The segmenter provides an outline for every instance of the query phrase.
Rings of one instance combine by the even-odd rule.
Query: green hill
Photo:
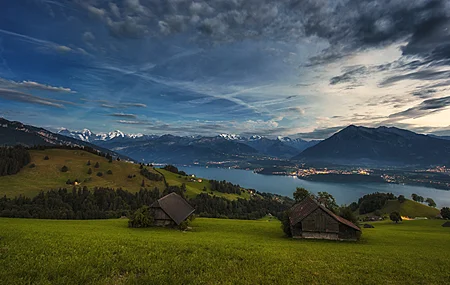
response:
[[[163,169],[157,169],[157,171],[164,175],[168,184],[174,186],[180,186],[184,183],[186,186],[186,194],[188,197],[192,197],[201,193],[206,193],[231,200],[236,200],[234,199],[241,198],[246,199],[250,198],[250,194],[247,190],[243,189],[241,195],[225,193],[223,193],[216,191],[211,191],[209,180],[201,178],[188,176],[181,176],[177,174],[167,171]],[[203,189],[206,188],[206,191]]]
[[[21,195],[32,197],[42,190],[46,191],[51,189],[66,188],[70,189],[74,186],[65,184],[69,178],[72,182],[77,178],[80,182],[80,187],[87,186],[90,190],[94,187],[99,187],[122,188],[132,192],[140,191],[141,185],[144,178],[146,188],[152,188],[157,187],[162,190],[165,186],[163,181],[158,182],[149,180],[140,175],[139,165],[122,161],[112,161],[110,164],[107,159],[88,152],[77,150],[51,149],[44,150],[30,150],[31,162],[14,175],[4,176],[0,176],[0,195],[10,197]],[[62,166],[68,166],[68,172],[61,172]],[[88,168],[92,168],[92,175],[88,174]],[[97,172],[102,172],[103,176],[97,176]],[[45,155],[49,157],[49,160],[44,160]],[[88,161],[92,162],[90,166],[86,165]],[[112,170],[112,174],[107,174],[108,170]],[[99,168],[93,166],[98,162]],[[128,179],[128,175],[136,176]],[[33,163],[35,167],[29,168]],[[155,172],[152,168],[150,171]]]
[[[14,219],[0,218],[0,278],[2,285],[15,284],[313,284],[449,284],[450,273],[448,269],[450,229],[441,227],[441,220],[405,221],[399,225],[389,221],[374,223],[375,229],[364,229],[360,242],[342,242],[315,240],[294,240],[284,237],[278,221],[273,220],[245,221],[241,220],[197,218],[192,224],[192,230],[187,232],[161,228],[135,229],[127,228],[127,219],[78,221]]]
[[[397,200],[388,200],[386,204],[380,211],[382,214],[387,215],[395,211],[399,212],[401,216],[405,216],[413,218],[418,217],[423,217],[434,218],[441,212],[437,209],[432,207],[427,206],[427,205],[410,200],[406,199],[402,204]],[[361,216],[373,216],[375,213],[369,213]]]
[[[31,162],[14,175],[4,176],[0,176],[0,196],[14,197],[20,195],[32,197],[42,190],[46,191],[51,189],[66,188],[72,189],[73,185],[66,185],[67,179],[73,181],[76,179],[80,182],[79,187],[87,186],[90,189],[97,187],[121,188],[135,193],[141,189],[143,179],[146,188],[153,189],[155,186],[161,190],[166,189],[163,181],[156,182],[143,177],[140,173],[139,165],[123,161],[117,161],[113,160],[110,164],[107,159],[88,152],[77,150],[53,149],[47,149],[45,150],[30,150]],[[250,195],[247,190],[243,190],[241,195],[223,193],[215,191],[211,191],[209,181],[205,179],[183,176],[161,169],[155,169],[147,167],[151,172],[163,175],[170,186],[180,186],[184,183],[186,186],[186,196],[193,197],[201,193],[206,193],[231,200],[239,198],[248,199]],[[68,166],[68,172],[61,172],[62,166]],[[92,168],[92,174],[88,174],[88,168]],[[101,177],[97,176],[98,171],[103,174]],[[97,162],[99,163],[99,168],[94,167]],[[86,165],[88,161],[92,162],[90,166]],[[112,170],[112,174],[107,174],[108,170]],[[48,160],[43,159],[48,156]],[[131,174],[132,178],[128,177]]]

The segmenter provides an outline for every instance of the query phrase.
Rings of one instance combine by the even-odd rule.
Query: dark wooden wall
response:
[[[334,219],[327,213],[320,208],[318,208],[305,218],[302,222],[302,230],[305,232],[318,232],[335,233],[339,233],[339,222]]]

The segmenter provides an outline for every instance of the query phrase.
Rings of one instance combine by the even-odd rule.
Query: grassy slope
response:
[[[56,189],[62,187],[71,188],[71,185],[66,185],[66,181],[69,179],[73,180],[78,179],[82,181],[91,177],[91,181],[86,182],[82,182],[81,186],[86,186],[90,188],[97,186],[117,188],[122,188],[134,192],[140,190],[143,177],[139,173],[139,165],[136,165],[121,161],[114,161],[110,164],[107,159],[87,152],[76,150],[67,150],[50,149],[41,151],[30,151],[32,158],[31,163],[37,164],[35,168],[30,168],[26,165],[17,175],[5,176],[0,177],[0,196],[6,195],[11,198],[20,194],[28,196],[34,196],[41,190],[45,190]],[[164,190],[164,183],[152,181],[145,179],[147,188],[157,187]],[[70,169],[65,173],[59,171],[64,164]],[[137,177],[130,179],[126,177],[130,174],[135,174]],[[96,172],[103,172],[103,177],[97,177]],[[93,171],[92,175],[86,174],[90,167]],[[99,162],[100,168],[94,168],[95,162]],[[111,175],[106,174],[107,170],[112,170],[113,174]],[[43,160],[47,154],[50,160]],[[91,162],[91,166],[86,165],[89,159]]]
[[[173,173],[162,169],[157,170],[162,173],[165,177],[168,184],[174,186],[181,186],[184,182],[186,185],[186,192],[187,196],[191,197],[197,195],[201,193],[205,193],[203,190],[205,186],[207,189],[207,193],[211,192],[209,180],[203,179],[201,183],[199,182],[192,182],[190,177],[184,177],[179,178],[179,175]],[[214,195],[232,200],[239,198],[247,199],[250,198],[250,194],[246,191],[240,195],[223,193],[215,191],[213,191]]]
[[[427,205],[410,200],[406,199],[405,202],[401,203],[397,200],[392,200],[388,201],[386,205],[380,210],[384,214],[390,215],[389,214],[395,211],[399,212],[402,216],[413,217],[411,218],[418,217],[425,217],[434,218],[441,212],[437,209],[432,207],[427,206]],[[363,215],[361,216],[371,216],[374,214],[372,213]]]
[[[407,200],[401,204],[398,200],[392,200],[387,203],[383,209],[384,213],[390,213],[394,211],[398,211],[402,216],[415,217],[425,217],[434,218],[441,212],[437,209],[411,200]]]
[[[193,231],[186,233],[174,230],[158,228],[146,229],[127,229],[127,220],[60,221],[44,220],[10,219],[0,218],[0,280],[5,284],[209,284],[450,284],[450,273],[448,269],[450,229],[441,227],[442,220],[407,221],[397,225],[385,222],[375,223],[375,229],[364,229],[362,240],[358,243],[323,241],[294,240],[283,238],[279,222],[206,219],[196,219],[193,224]]]

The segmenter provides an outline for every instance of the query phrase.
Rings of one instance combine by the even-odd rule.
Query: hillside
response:
[[[394,166],[398,167],[411,166],[450,165],[450,141],[419,134],[405,130],[394,128],[381,127],[377,128],[370,128],[353,126],[349,126],[327,139],[295,156],[293,160],[309,163],[368,166]]]
[[[345,242],[301,240],[292,240],[284,237],[278,221],[265,219],[257,221],[197,218],[192,224],[192,231],[186,232],[161,228],[139,229],[127,228],[127,219],[79,221],[66,221],[15,219],[0,218],[0,279],[4,285],[29,283],[34,284],[332,284],[448,284],[450,273],[448,268],[450,229],[441,227],[442,220],[408,221],[398,224],[387,222],[374,223],[375,229],[363,229],[361,242]]]
[[[159,182],[149,180],[143,177],[140,173],[139,165],[127,162],[114,160],[110,164],[107,159],[84,151],[76,150],[49,149],[45,150],[30,150],[31,161],[28,165],[21,169],[19,173],[15,175],[5,176],[0,176],[0,196],[6,195],[10,197],[21,195],[25,195],[31,197],[37,194],[41,190],[46,190],[62,188],[72,189],[73,185],[66,185],[68,179],[73,180],[78,179],[80,183],[79,187],[87,186],[90,189],[97,187],[121,188],[133,192],[139,191],[142,186],[142,180],[144,179],[146,188],[151,189],[155,187],[164,190],[165,186],[163,181]],[[155,170],[149,167],[150,172],[164,175],[169,186],[180,186],[184,183],[186,186],[186,195],[191,198],[201,193],[206,193],[231,200],[239,198],[247,199],[251,197],[247,190],[243,190],[241,195],[222,193],[215,191],[211,191],[209,181],[205,179],[201,179],[202,182],[198,182],[200,178],[196,178],[181,176],[162,169]],[[68,167],[69,171],[64,173],[60,171],[64,165]],[[91,176],[87,173],[89,168],[93,169]],[[94,166],[97,161],[100,166],[97,170]],[[103,176],[99,178],[96,174],[101,171]],[[112,171],[112,175],[107,174],[108,169]],[[50,160],[44,160],[44,156],[48,156]],[[87,167],[87,161],[91,161],[91,165]],[[137,176],[129,179],[128,175]],[[34,163],[35,167],[29,168]],[[203,191],[206,186],[207,192]]]
[[[401,215],[413,218],[416,217],[423,217],[434,218],[441,212],[437,209],[432,207],[427,206],[427,205],[410,200],[405,200],[402,204],[397,200],[386,201],[388,203],[383,207],[382,212],[388,214],[394,211],[398,211]]]
[[[81,182],[80,187],[86,186],[90,189],[94,187],[99,187],[122,188],[131,191],[139,191],[143,178],[147,188],[152,188],[157,187],[162,190],[165,187],[163,182],[159,182],[151,181],[142,177],[139,172],[139,165],[127,162],[114,160],[110,164],[106,158],[83,151],[77,150],[49,149],[45,150],[30,150],[31,162],[21,170],[18,174],[0,177],[0,196],[14,197],[19,195],[34,196],[41,190],[46,190],[62,188],[72,189],[73,185],[67,185],[66,182],[69,179],[73,181],[77,179]],[[68,171],[64,173],[60,171],[64,165],[68,167]],[[97,170],[94,166],[97,161],[100,166]],[[87,172],[90,167],[93,172],[90,176]],[[102,172],[103,176],[99,177],[95,174]],[[133,178],[126,177],[131,174],[137,176]],[[107,174],[108,169],[112,171],[112,175]],[[48,156],[50,160],[44,160],[44,156]],[[30,164],[35,164],[35,168],[30,168]],[[86,165],[90,159],[91,165]]]
[[[31,147],[38,145],[41,146],[64,146],[87,147],[91,148],[104,153],[107,153],[115,157],[119,156],[123,159],[131,160],[127,156],[119,154],[106,148],[73,138],[51,132],[45,129],[23,124],[20,122],[14,121],[10,121],[0,117],[0,146],[10,146],[21,145]]]
[[[209,180],[201,178],[195,178],[188,176],[181,176],[177,174],[167,171],[163,169],[157,169],[157,171],[163,174],[168,184],[172,186],[180,186],[184,183],[186,186],[186,194],[189,198],[197,195],[201,193],[206,193],[231,200],[234,200],[238,198],[246,199],[250,198],[250,194],[247,190],[243,190],[241,195],[231,194],[227,193],[223,193],[216,191],[211,191]],[[206,186],[207,191],[203,191]]]
[[[383,214],[388,215],[395,211],[399,212],[401,216],[404,216],[412,218],[418,217],[422,217],[435,218],[440,212],[437,208],[430,207],[425,204],[420,203],[410,200],[406,199],[402,204],[397,200],[388,200],[386,204],[380,211]],[[363,216],[372,216],[374,213],[364,214]]]

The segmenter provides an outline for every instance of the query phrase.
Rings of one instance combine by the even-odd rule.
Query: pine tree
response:
[[[92,165],[91,164],[90,160],[88,160],[87,165],[88,166]]]
[[[89,168],[87,174],[90,175],[92,174],[92,170],[93,169]]]
[[[99,168],[100,166],[98,162],[97,161],[94,167],[96,168]]]
[[[145,187],[145,182],[143,178],[141,185],[141,187]]]
[[[67,172],[68,171],[68,167],[64,165],[61,169],[61,172]]]

